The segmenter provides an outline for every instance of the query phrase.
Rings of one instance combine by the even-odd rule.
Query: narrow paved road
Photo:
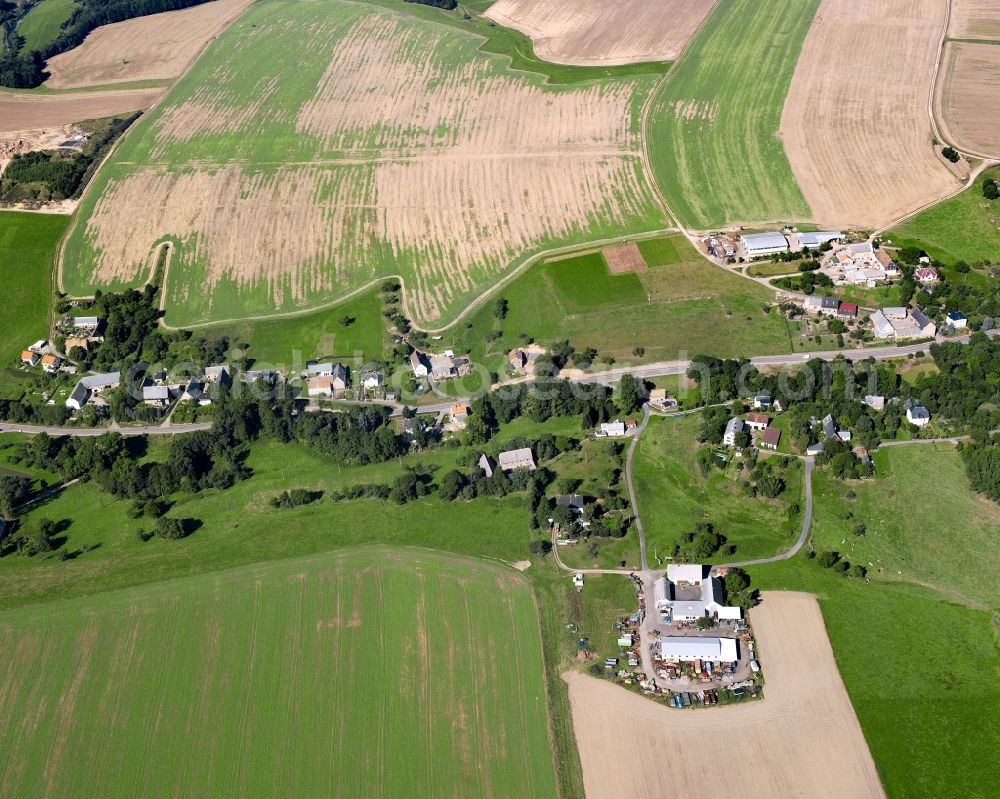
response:
[[[128,427],[119,427],[115,426],[98,428],[46,426],[11,423],[0,423],[0,432],[18,432],[32,434],[45,433],[52,436],[66,436],[87,437],[98,436],[111,432],[116,432],[126,436],[153,435],[173,435],[211,429],[211,422],[201,422],[150,426]]]
[[[641,434],[645,431],[651,415],[649,405],[645,404],[643,408],[643,420],[636,430],[629,445],[625,463],[625,480],[632,508],[633,518],[639,540],[640,552],[640,570],[645,574],[648,570],[648,565],[645,536],[638,510],[638,505],[633,483],[632,470],[633,459]]]

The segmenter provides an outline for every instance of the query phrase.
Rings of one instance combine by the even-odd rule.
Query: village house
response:
[[[502,471],[507,472],[517,469],[526,469],[530,471],[535,471],[536,467],[533,457],[533,454],[530,448],[519,448],[519,449],[501,452],[498,456],[498,466]]]
[[[494,473],[494,464],[486,454],[482,454],[477,463],[478,466],[483,472],[487,478],[491,478]]]
[[[96,316],[67,316],[64,320],[64,327],[69,330],[73,330],[84,336],[89,337],[96,333],[101,326],[103,320]]]
[[[601,423],[595,433],[596,437],[624,437],[627,433],[626,424],[618,420]]]
[[[26,350],[21,353],[20,359],[22,363],[28,366],[34,366],[41,359],[38,353],[31,350]]]
[[[839,438],[837,425],[831,413],[822,418],[822,426],[824,438],[828,439]]]
[[[742,431],[744,427],[743,421],[738,417],[732,417],[728,422],[725,429],[723,437],[723,444],[728,447],[735,446],[736,435]]]
[[[470,408],[469,404],[463,403],[452,404],[449,411],[449,415],[453,426],[459,429],[464,428],[468,419]]]
[[[329,375],[311,377],[307,382],[307,395],[312,398],[331,398],[334,394],[342,389],[336,388],[334,378]]]
[[[873,313],[870,317],[874,335],[876,339],[885,339],[896,340],[916,338],[932,338],[937,334],[936,326],[918,306],[912,309],[905,307],[887,307]]]
[[[111,389],[117,388],[120,382],[120,372],[112,372],[85,376],[79,380],[66,401],[66,406],[74,410],[79,410],[99,392]]]
[[[838,318],[847,319],[851,319],[856,318],[858,311],[858,306],[854,303],[840,302],[836,315]]]
[[[168,387],[163,385],[142,386],[142,400],[147,405],[155,407],[162,407],[168,404],[170,400],[170,391]]]
[[[410,365],[416,378],[428,377],[429,372],[428,366],[426,360],[422,354],[415,350],[409,356]]]
[[[433,379],[438,380],[443,380],[452,378],[456,376],[457,372],[456,366],[453,357],[447,354],[430,355],[430,374]]]
[[[764,431],[760,439],[760,445],[764,448],[771,450],[776,450],[779,444],[781,435],[781,429],[768,427]]]
[[[319,362],[311,360],[306,362],[305,375],[313,377],[320,377],[329,376],[333,373],[334,366],[333,362]]]
[[[277,372],[269,370],[249,370],[241,374],[241,379],[244,384],[252,385],[258,381],[262,381],[269,386],[273,386],[277,379]]]
[[[746,415],[745,422],[747,426],[752,430],[763,430],[768,427],[770,420],[768,415],[760,413],[751,412]]]
[[[362,388],[366,391],[372,391],[376,390],[380,387],[382,380],[381,374],[375,369],[362,371],[360,380]]]
[[[966,329],[968,321],[964,314],[956,310],[952,310],[947,313],[948,322],[952,327],[953,329],[957,330]]]
[[[580,512],[583,508],[585,504],[585,500],[583,494],[573,494],[569,495],[562,495],[556,498],[556,505],[560,507],[567,507],[576,512]]]
[[[525,371],[528,362],[528,358],[525,352],[519,348],[515,348],[508,353],[508,361],[511,367],[517,372],[521,372]]]
[[[183,386],[179,399],[180,402],[194,402],[202,406],[211,404],[211,398],[204,392],[204,384],[200,381],[191,378],[187,384]]]
[[[231,371],[228,364],[221,364],[223,365],[210,366],[205,369],[204,377],[206,382],[227,386],[231,385]]]
[[[939,275],[937,271],[930,267],[922,267],[914,270],[914,280],[919,283],[926,285],[935,283],[939,281]]]
[[[42,355],[41,361],[42,367],[45,372],[51,374],[57,373],[62,365],[62,359],[56,355],[50,354]]]
[[[906,414],[907,421],[911,424],[918,427],[923,427],[930,423],[930,414],[927,408],[918,404],[907,407]]]
[[[880,247],[876,250],[875,255],[876,259],[886,273],[892,275],[898,274],[898,266],[889,254],[884,248]]]
[[[814,456],[818,455],[822,452],[824,447],[822,443],[815,443],[807,446],[806,451],[806,456]]]

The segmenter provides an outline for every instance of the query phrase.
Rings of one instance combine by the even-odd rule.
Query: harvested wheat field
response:
[[[145,280],[150,250],[163,239],[176,243],[165,290],[169,323],[179,325],[296,310],[330,302],[385,275],[403,275],[408,313],[419,323],[445,321],[523,259],[548,247],[661,228],[665,222],[642,168],[639,114],[652,79],[596,82],[573,88],[544,86],[539,78],[506,70],[506,59],[480,54],[478,38],[445,25],[357,3],[268,1],[253,4],[208,50],[159,107],[124,139],[84,202],[64,254],[63,281],[70,292],[89,293],[94,286],[123,286]]]
[[[953,38],[972,39],[989,39],[1000,40],[1000,4],[995,0],[952,0],[948,35]]]
[[[84,120],[102,118],[148,108],[164,91],[160,88],[152,88],[51,95],[6,92],[0,91],[0,137],[6,137],[13,132],[20,132],[61,126]]]
[[[532,39],[536,56],[555,63],[588,66],[606,66],[647,61],[675,60],[718,0],[621,0],[615,3],[595,0],[499,0],[488,9],[485,15],[499,24],[518,30]]]
[[[765,592],[761,605],[750,613],[767,682],[764,701],[725,707],[673,710],[609,683],[578,673],[567,673],[574,725],[582,763],[587,799],[641,799],[668,796],[767,799],[796,796],[837,799],[885,796],[875,767],[833,657],[818,604],[813,595],[791,592]],[[722,761],[709,754],[721,749],[726,754]]]
[[[946,46],[937,98],[937,117],[945,138],[963,151],[988,158],[1000,157],[1000,43],[949,42]]]
[[[88,35],[78,47],[55,56],[46,63],[50,74],[45,86],[53,88],[73,88],[145,80],[168,80],[178,77],[202,48],[245,10],[252,0],[217,0],[182,10],[149,15],[99,27]]]
[[[879,227],[959,188],[958,182],[935,154],[928,108],[938,47],[947,12],[947,0],[823,0],[808,33],[784,107],[780,131],[792,169],[817,222],[825,226]]]

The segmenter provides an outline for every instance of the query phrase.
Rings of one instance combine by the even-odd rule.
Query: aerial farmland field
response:
[[[620,0],[611,4],[601,0],[576,0],[572,4],[561,0],[499,0],[488,8],[487,16],[500,24],[515,28],[532,38],[535,52],[545,60],[557,63],[585,65],[605,65],[657,60],[674,60],[680,55],[687,42],[714,7],[716,0]]]
[[[125,138],[88,193],[62,256],[62,284],[72,295],[140,283],[148,279],[150,255],[158,241],[175,242],[164,290],[168,324],[179,325],[252,317],[331,304],[384,275],[403,277],[410,317],[422,323],[444,323],[519,262],[551,246],[662,228],[666,222],[642,167],[640,107],[655,78],[598,81],[570,86],[549,86],[541,76],[507,70],[505,58],[480,53],[481,37],[397,8],[350,3],[268,0],[255,4],[212,44],[165,100]]]
[[[684,56],[659,89],[646,126],[651,167],[664,194],[683,225],[696,229],[707,229],[729,223],[809,220],[812,214],[795,179],[778,132],[783,106],[795,66],[819,0],[730,0],[718,6],[688,46]]]
[[[362,549],[260,565],[5,612],[0,617],[0,636],[5,652],[0,737],[13,756],[0,765],[0,789],[5,797],[70,796],[488,796],[555,797],[556,788],[549,742],[538,617],[529,585],[513,571],[480,561],[413,550]]]
[[[935,0],[822,0],[802,49],[781,118],[780,132],[795,176],[817,221],[824,226],[866,228],[880,227],[933,200],[957,190],[961,184],[937,154],[926,102],[933,86],[938,48],[947,13],[947,3]]]
[[[1000,87],[1000,42],[951,41],[946,44],[942,65],[942,76],[938,83],[936,98],[936,113],[944,133],[953,144],[966,152],[992,158],[1000,155],[1000,134],[997,129],[998,118],[996,100]]]
[[[60,89],[149,80],[167,80],[179,76],[202,47],[222,30],[249,5],[250,0],[217,0],[177,11],[148,15],[98,27],[87,36],[83,43],[48,60],[46,69],[50,74],[45,86]]]

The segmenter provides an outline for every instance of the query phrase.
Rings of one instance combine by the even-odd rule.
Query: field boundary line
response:
[[[439,328],[425,328],[411,318],[407,295],[408,291],[404,277],[399,274],[385,274],[372,279],[343,296],[309,307],[283,312],[253,315],[173,326],[161,319],[161,325],[167,330],[196,329],[245,322],[257,322],[293,318],[327,310],[354,299],[385,280],[394,279],[399,281],[403,289],[402,307],[414,330],[430,333],[444,332],[455,326],[493,294],[522,272],[539,261],[560,255],[570,256],[598,251],[604,246],[629,241],[640,241],[680,232],[673,228],[660,228],[639,233],[550,248],[529,256],[510,272],[467,304],[452,321]]]

